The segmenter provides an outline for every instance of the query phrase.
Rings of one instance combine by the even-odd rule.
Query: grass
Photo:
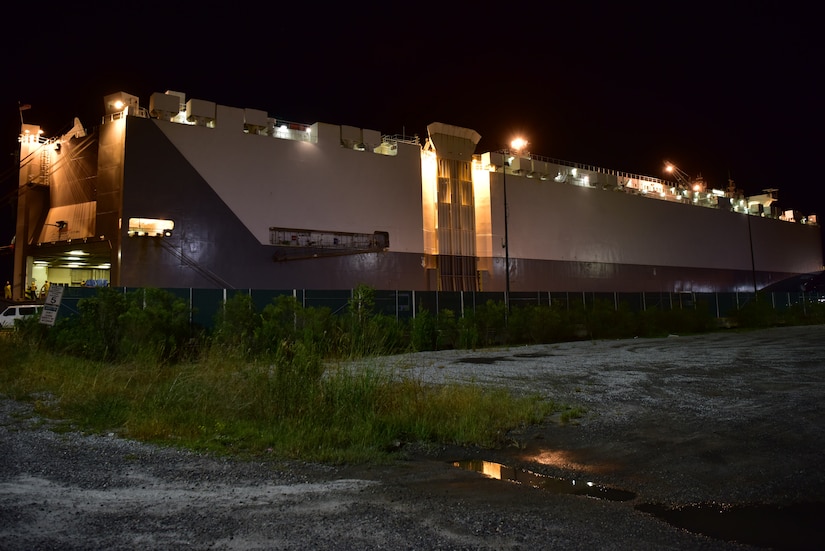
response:
[[[568,423],[574,420],[578,419],[582,417],[586,414],[586,409],[578,406],[571,406],[564,408],[560,416],[560,421],[563,423]]]
[[[229,454],[278,457],[329,462],[361,462],[385,460],[406,443],[467,445],[493,447],[505,444],[509,430],[540,422],[556,412],[561,423],[573,422],[586,412],[581,408],[561,407],[537,397],[523,397],[473,384],[429,385],[412,377],[372,366],[343,368],[325,366],[321,360],[362,358],[413,350],[555,342],[573,338],[577,327],[585,327],[591,339],[709,329],[707,309],[660,312],[652,309],[635,315],[626,307],[604,302],[562,310],[545,307],[527,307],[515,309],[505,332],[503,304],[490,301],[459,320],[449,309],[432,316],[423,311],[408,325],[375,312],[374,291],[363,286],[354,291],[346,312],[336,317],[327,309],[304,308],[294,297],[280,296],[259,311],[249,295],[237,294],[225,302],[211,332],[193,331],[185,301],[159,289],[138,289],[125,294],[107,287],[77,303],[77,314],[61,319],[51,328],[33,318],[17,323],[14,331],[0,333],[0,392],[18,400],[31,400],[40,416],[64,420],[59,429],[117,433],[130,438]],[[817,322],[823,313],[809,304],[794,321]],[[753,302],[751,318],[765,324],[767,301]]]
[[[467,384],[432,385],[380,368],[325,368],[316,354],[298,347],[269,364],[241,360],[208,358],[195,362],[161,366],[136,363],[112,364],[58,355],[3,339],[0,343],[0,393],[15,399],[33,401],[39,415],[68,420],[75,429],[90,432],[113,432],[132,439],[242,456],[267,456],[334,463],[380,462],[392,456],[401,443],[443,443],[489,447],[502,445],[509,429],[539,422],[564,408],[536,397],[516,397],[506,391]]]

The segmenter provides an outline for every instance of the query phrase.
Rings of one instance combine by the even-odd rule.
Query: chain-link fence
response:
[[[637,312],[655,309],[660,311],[695,310],[715,318],[722,319],[733,316],[755,300],[779,313],[794,307],[802,310],[825,302],[825,293],[787,292],[759,293],[734,292],[730,293],[680,293],[658,292],[625,293],[585,292],[511,292],[508,297],[511,309],[532,306],[548,306],[563,310],[605,308],[621,309]],[[328,308],[335,314],[346,313],[353,290],[320,290],[206,289],[170,288],[165,290],[184,300],[190,306],[190,319],[193,325],[209,328],[226,300],[239,293],[249,295],[257,308],[262,309],[277,297],[284,295],[292,296],[306,308]],[[504,302],[506,296],[501,292],[456,292],[393,290],[374,290],[375,312],[402,320],[413,319],[421,310],[436,313],[449,310],[459,317],[489,303]],[[98,290],[93,288],[66,287],[58,316],[67,316],[77,312],[77,302],[85,297],[94,296]],[[138,290],[134,288],[119,288],[125,293]]]

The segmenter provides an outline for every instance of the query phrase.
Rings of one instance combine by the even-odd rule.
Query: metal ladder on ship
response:
[[[46,143],[41,146],[40,178],[40,183],[43,185],[48,186],[50,182],[50,167],[51,155],[50,148],[46,147]]]

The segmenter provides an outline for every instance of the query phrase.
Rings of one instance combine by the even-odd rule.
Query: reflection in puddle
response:
[[[795,504],[785,507],[767,505],[735,506],[719,504],[703,504],[671,508],[650,504],[638,504],[635,509],[648,513],[677,527],[718,539],[774,549],[820,549],[825,535],[825,527],[822,522],[825,517],[825,503]]]
[[[768,505],[745,505],[737,506],[714,503],[683,506],[672,508],[649,503],[635,504],[635,510],[650,514],[676,527],[713,538],[741,544],[784,550],[822,549],[822,543],[825,539],[825,502],[816,502],[783,507]],[[523,484],[560,494],[578,495],[614,501],[630,501],[637,497],[633,492],[604,487],[588,482],[550,477],[484,460],[453,461],[452,466],[483,474],[491,478]]]
[[[632,492],[605,487],[589,482],[549,477],[523,470],[510,467],[497,463],[481,460],[454,461],[452,466],[481,473],[491,478],[525,484],[534,487],[560,494],[567,494],[578,495],[614,501],[628,501],[637,497]]]
[[[617,465],[602,461],[599,463],[584,463],[576,460],[576,455],[568,451],[558,450],[543,449],[537,451],[534,455],[528,456],[523,454],[522,459],[531,463],[536,463],[542,465],[552,466],[560,469],[569,470],[585,473],[606,473],[618,469]]]

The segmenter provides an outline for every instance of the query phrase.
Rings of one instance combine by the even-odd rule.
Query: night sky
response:
[[[76,115],[88,129],[96,125],[103,114],[103,96],[120,90],[137,95],[146,107],[151,93],[173,90],[229,106],[263,109],[273,116],[297,122],[344,124],[377,130],[384,134],[426,135],[427,123],[440,122],[472,128],[483,136],[476,152],[503,148],[517,134],[527,139],[534,154],[663,178],[666,158],[692,176],[701,173],[712,187],[724,189],[730,176],[750,196],[766,188],[778,188],[781,208],[817,214],[825,224],[825,189],[818,166],[823,157],[823,47],[814,7],[793,8],[791,2],[740,3],[739,9],[703,2],[650,4],[565,2],[572,5],[535,7],[517,2],[490,5],[437,2],[338,3],[331,8],[320,3],[296,2],[294,6],[260,8],[248,2],[223,3],[220,9],[182,3],[113,5],[76,2],[4,19],[17,28],[1,37],[6,69],[0,94],[0,145],[3,149],[0,242],[7,244],[13,234],[13,210],[6,193],[17,185],[14,162],[20,119],[17,102],[33,106],[22,114],[26,122],[40,124],[51,137],[69,129]]]

